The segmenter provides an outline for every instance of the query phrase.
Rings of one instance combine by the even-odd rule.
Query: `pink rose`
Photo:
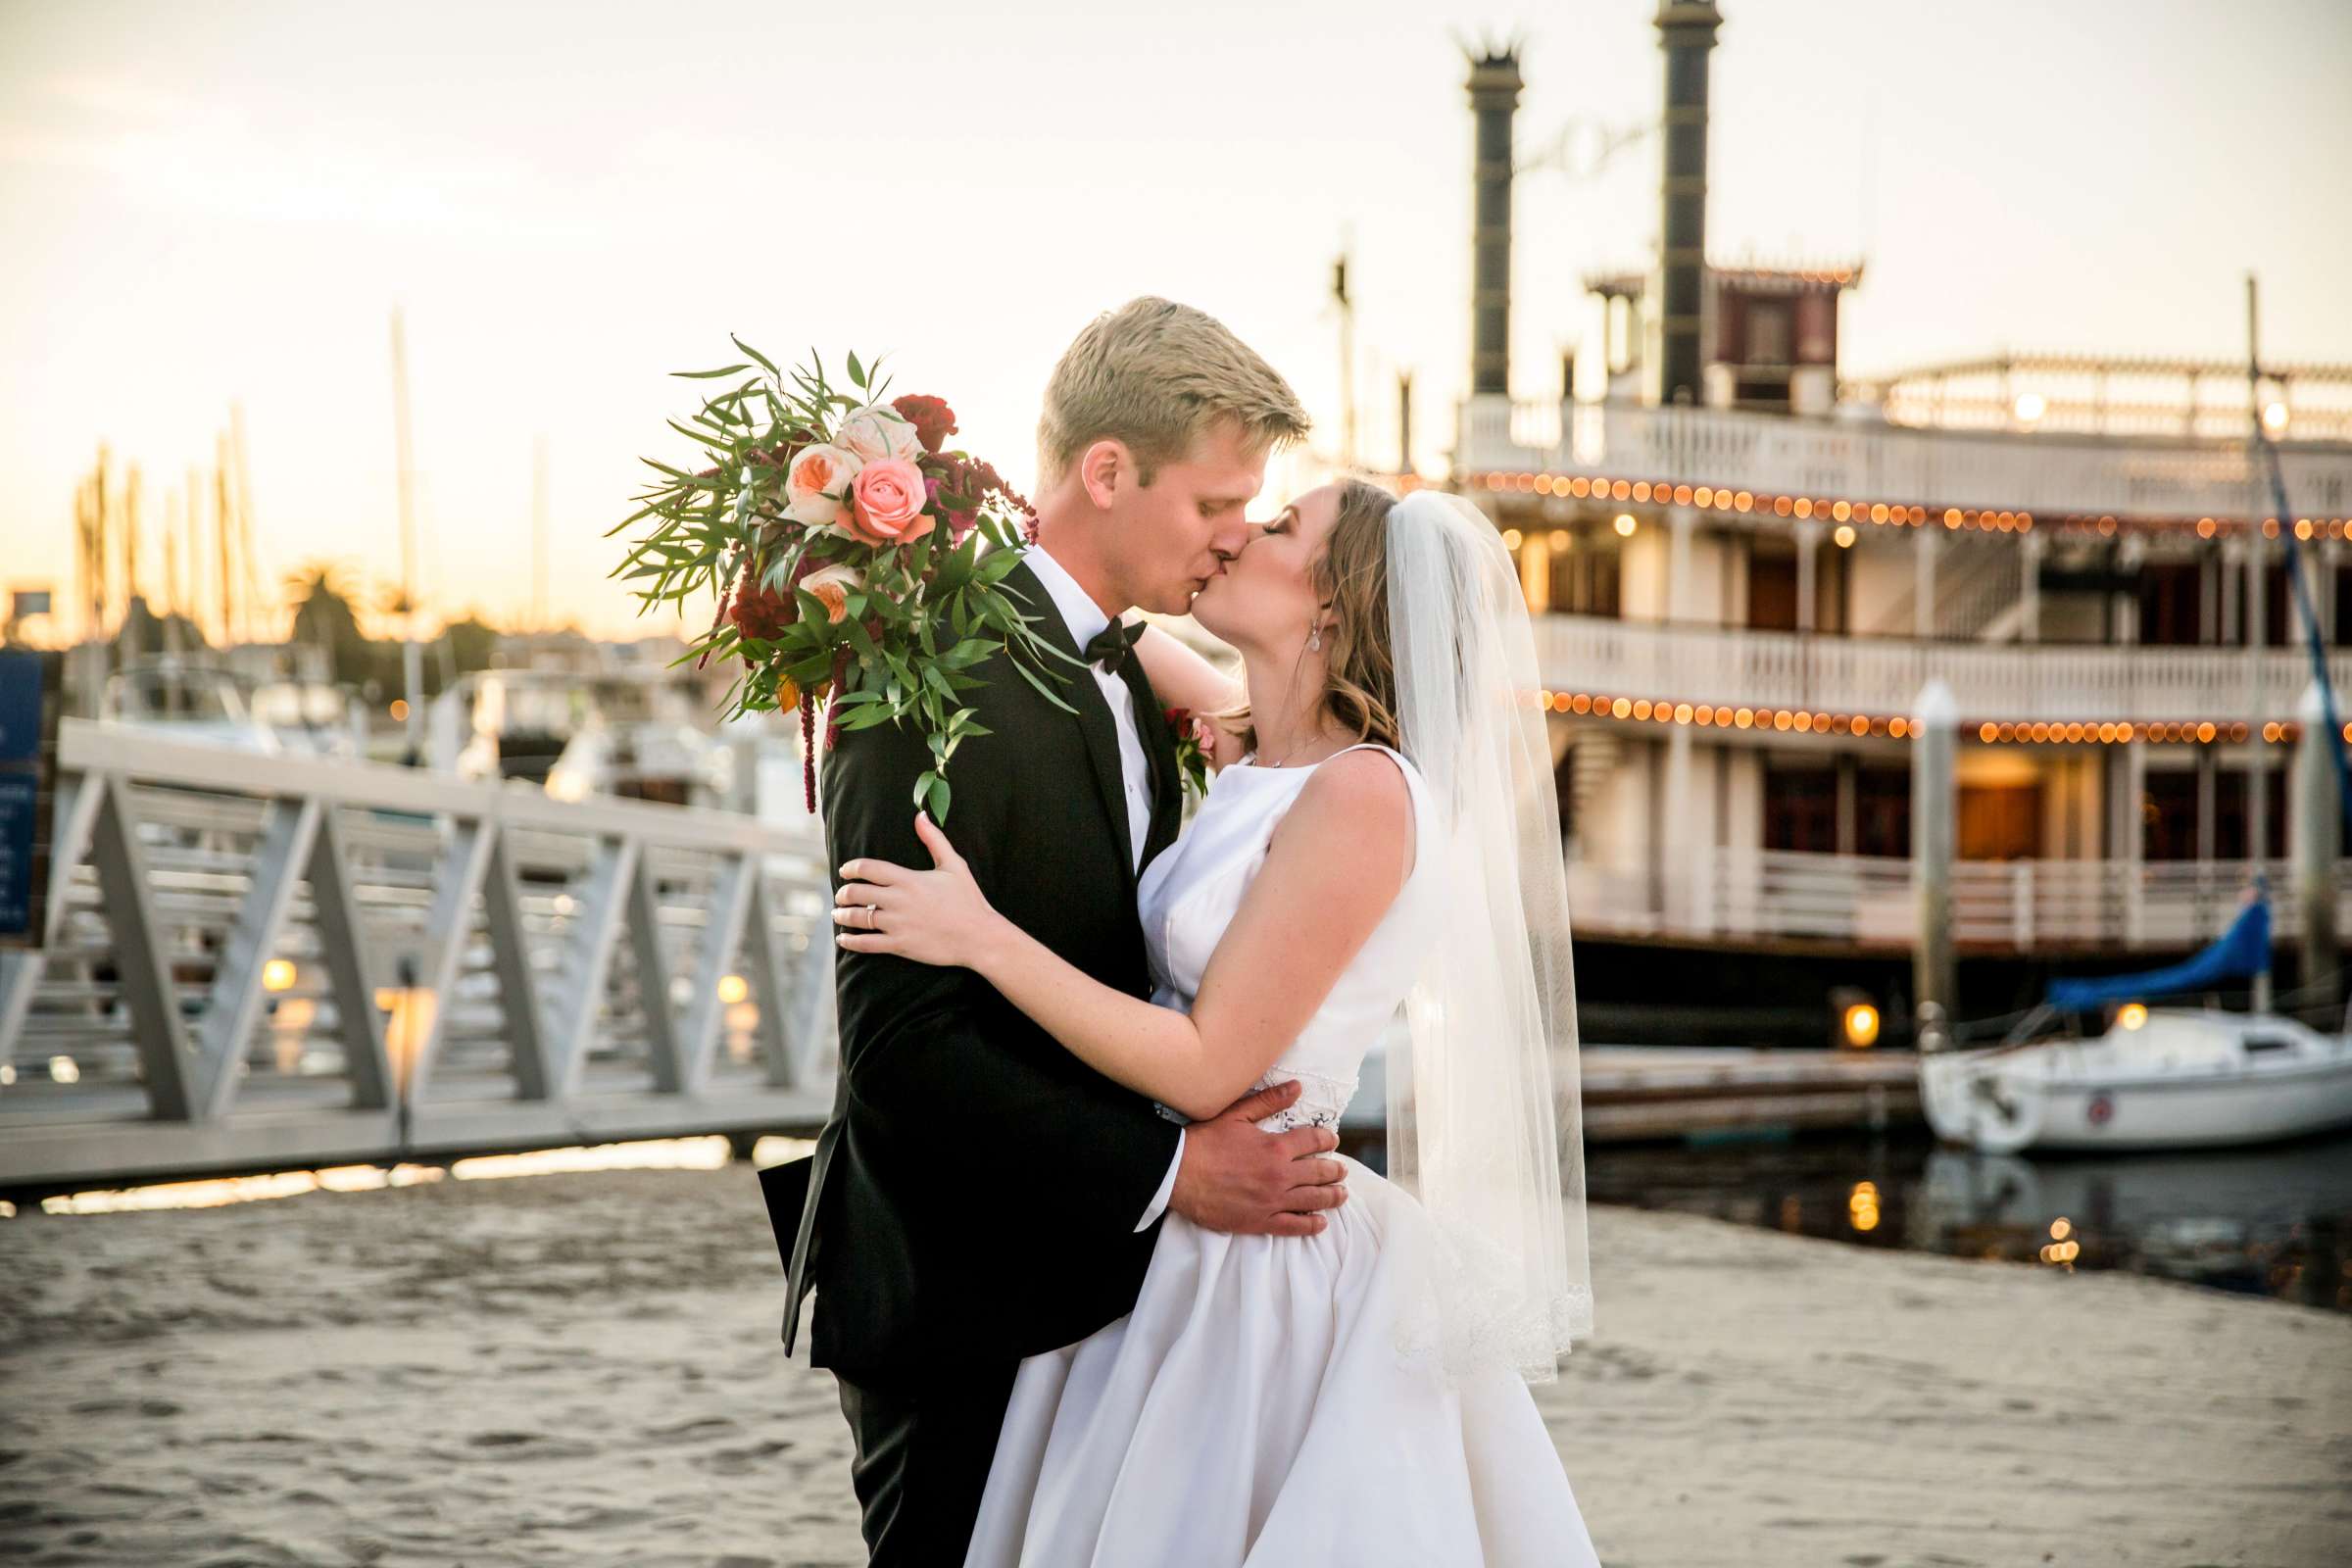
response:
[[[838,525],[842,531],[877,547],[913,542],[929,534],[936,520],[923,510],[928,499],[924,479],[914,463],[903,458],[891,458],[864,465],[851,485],[851,507]]]

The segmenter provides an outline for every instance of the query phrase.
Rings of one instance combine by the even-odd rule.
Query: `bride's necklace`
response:
[[[1326,736],[1316,735],[1304,742],[1295,746],[1280,759],[1271,762],[1258,762],[1259,767],[1270,769],[1278,769],[1288,764],[1301,753],[1319,741],[1330,739]]]

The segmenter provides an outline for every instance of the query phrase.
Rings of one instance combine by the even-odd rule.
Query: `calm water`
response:
[[[1588,1187],[1592,1200],[1691,1213],[1857,1245],[2032,1263],[2061,1269],[2119,1269],[2352,1313],[2352,1133],[2261,1149],[2189,1154],[2033,1158],[1966,1153],[1936,1148],[1918,1132],[1899,1137],[1807,1135],[1592,1148]],[[451,1166],[343,1167],[167,1184],[44,1199],[42,1210],[64,1214],[202,1206],[329,1191],[626,1166],[716,1166],[730,1157],[724,1138],[685,1138],[462,1159]],[[764,1138],[754,1157],[762,1164],[807,1151],[806,1144]],[[1377,1169],[1384,1162],[1377,1139],[1357,1137],[1345,1147]]]
[[[1815,1136],[1671,1145],[1600,1146],[1590,1151],[1589,1189],[1592,1200],[1688,1212],[1858,1245],[2027,1262],[2067,1269],[2118,1269],[2352,1312],[2352,1134],[2283,1145],[2201,1153],[2032,1158],[1968,1153],[1936,1148],[1924,1137]]]

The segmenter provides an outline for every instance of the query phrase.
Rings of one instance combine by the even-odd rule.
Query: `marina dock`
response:
[[[1881,1129],[1920,1122],[1916,1053],[1890,1050],[1737,1050],[1662,1047],[1591,1047],[1583,1053],[1583,1110],[1587,1142],[1624,1142],[1762,1129]]]

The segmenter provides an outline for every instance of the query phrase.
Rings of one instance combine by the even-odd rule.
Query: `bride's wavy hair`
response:
[[[1401,751],[1390,618],[1387,565],[1387,520],[1398,498],[1376,484],[1353,479],[1343,482],[1337,513],[1322,553],[1309,564],[1309,582],[1332,622],[1325,639],[1325,681],[1319,700],[1326,714],[1359,742],[1370,741]],[[1229,732],[1242,735],[1246,749],[1255,750],[1256,736],[1247,702],[1210,716]]]
[[[1398,498],[1378,485],[1352,478],[1343,484],[1335,519],[1322,553],[1310,565],[1310,579],[1318,599],[1331,613],[1332,624],[1325,636],[1325,682],[1320,702],[1331,718],[1357,739],[1401,749],[1391,627],[1387,539],[1390,515]]]

